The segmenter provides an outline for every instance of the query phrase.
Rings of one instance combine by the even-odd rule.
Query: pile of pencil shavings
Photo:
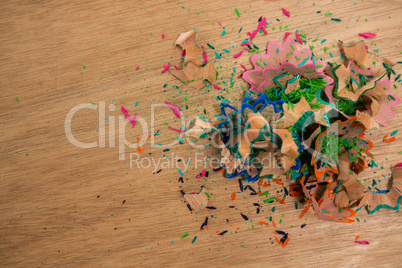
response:
[[[392,107],[400,103],[401,99],[392,93],[390,80],[395,63],[383,58],[382,67],[375,63],[375,55],[368,52],[365,43],[361,41],[352,46],[346,46],[341,42],[340,46],[343,52],[343,63],[337,64],[316,60],[310,48],[297,49],[296,41],[288,33],[282,45],[272,40],[268,44],[266,54],[255,54],[251,58],[254,69],[245,71],[241,76],[250,84],[240,108],[233,107],[226,99],[219,105],[224,119],[215,129],[209,122],[198,118],[193,128],[186,131],[186,135],[198,137],[217,132],[221,153],[221,165],[228,179],[243,175],[246,181],[276,180],[282,175],[296,182],[291,190],[294,195],[303,195],[306,205],[303,215],[311,207],[320,219],[339,222],[353,222],[352,218],[362,207],[367,207],[369,213],[373,213],[382,207],[398,210],[402,197],[402,162],[392,168],[393,182],[391,189],[379,191],[365,188],[358,180],[358,175],[368,167],[373,143],[365,137],[366,130],[388,125],[385,117],[395,117]],[[212,62],[208,60],[204,47],[199,47],[195,41],[195,31],[180,34],[175,44],[183,47],[184,68],[180,70],[172,70],[171,73],[185,83],[198,89],[203,88],[209,82],[217,89],[215,71]],[[198,210],[207,204],[208,199],[201,191],[198,195],[187,196],[191,209]],[[301,43],[300,38],[296,32],[296,39]],[[241,53],[232,56],[237,59]],[[250,40],[256,35],[250,34]]]
[[[400,99],[391,93],[391,82],[387,78],[392,72],[393,64],[386,60],[379,71],[372,66],[375,57],[367,51],[363,41],[349,47],[341,44],[345,61],[338,65],[332,64],[327,66],[325,62],[315,60],[314,55],[309,48],[298,49],[294,38],[287,38],[282,45],[272,41],[268,43],[267,54],[255,54],[251,59],[255,69],[244,72],[243,78],[251,85],[239,110],[225,102],[221,103],[220,108],[225,120],[217,126],[221,136],[222,154],[222,164],[229,179],[243,174],[247,181],[256,181],[264,178],[275,179],[285,174],[289,180],[298,180],[307,205],[306,210],[311,207],[320,219],[341,222],[352,222],[351,217],[365,205],[371,214],[383,207],[397,210],[402,197],[402,164],[392,168],[393,176],[393,187],[388,191],[369,191],[358,181],[358,174],[368,167],[368,158],[373,157],[370,152],[374,144],[364,137],[365,130],[387,125],[386,117],[392,117],[396,115],[390,108],[400,103]]]
[[[370,151],[374,144],[364,136],[366,130],[387,125],[386,117],[395,117],[392,107],[400,103],[400,99],[391,92],[390,76],[393,72],[393,63],[385,59],[380,69],[373,66],[375,56],[367,51],[365,44],[361,41],[353,46],[346,46],[341,43],[344,57],[343,64],[329,64],[315,59],[312,51],[308,48],[297,49],[296,41],[290,37],[281,45],[273,41],[268,43],[267,54],[255,54],[251,59],[255,69],[244,72],[243,77],[250,85],[240,108],[233,107],[226,100],[220,104],[220,109],[225,120],[216,126],[220,136],[221,154],[221,164],[225,171],[228,179],[243,175],[247,181],[255,181],[265,179],[276,179],[284,174],[290,180],[296,180],[300,185],[299,195],[304,195],[307,211],[310,206],[320,219],[339,222],[352,222],[352,218],[360,208],[367,207],[370,214],[383,207],[397,210],[402,197],[402,163],[393,168],[393,184],[391,190],[379,191],[368,190],[359,182],[358,175],[368,167],[368,160],[373,157]]]

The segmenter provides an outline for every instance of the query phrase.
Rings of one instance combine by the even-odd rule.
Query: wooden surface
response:
[[[219,73],[219,85],[226,89],[235,65],[238,75],[241,63],[251,69],[249,53],[235,60],[231,55],[238,52],[247,32],[255,29],[259,16],[266,16],[269,23],[268,36],[257,35],[254,42],[263,49],[269,40],[281,40],[287,24],[290,32],[299,31],[305,33],[317,56],[329,61],[340,62],[337,41],[356,42],[359,32],[374,32],[379,36],[367,42],[370,50],[379,49],[379,55],[401,62],[402,1],[328,1],[239,1],[235,4],[225,1],[98,1],[1,1],[0,6],[0,164],[1,168],[0,193],[0,266],[21,267],[54,266],[79,267],[91,266],[112,267],[156,267],[160,266],[193,267],[236,266],[269,267],[295,266],[314,267],[329,265],[336,267],[359,266],[397,267],[401,264],[402,222],[400,212],[384,210],[370,216],[363,210],[356,214],[360,221],[350,224],[339,224],[318,220],[310,209],[302,220],[298,218],[303,208],[295,209],[296,198],[288,198],[286,204],[265,204],[258,216],[252,203],[261,202],[262,198],[240,193],[237,180],[228,180],[220,173],[210,172],[209,178],[195,179],[203,168],[194,166],[195,152],[214,157],[215,149],[191,149],[187,143],[174,145],[168,153],[146,144],[142,156],[157,160],[161,155],[172,159],[173,153],[185,161],[191,158],[190,168],[184,173],[184,184],[177,182],[180,175],[177,168],[165,169],[154,175],[152,169],[130,169],[128,153],[136,153],[136,149],[127,148],[125,161],[119,158],[117,118],[122,115],[119,108],[124,105],[132,115],[135,111],[149,124],[151,120],[151,104],[168,101],[182,107],[186,118],[204,114],[211,119],[218,111],[219,101],[214,98],[222,95],[234,103],[244,95],[245,82],[234,77],[235,85],[229,92],[203,89],[198,91],[182,84],[169,73],[161,74],[164,62],[182,67],[181,49],[172,45],[180,32],[197,29],[199,45],[212,44],[221,54],[224,47],[232,52],[217,60],[212,49],[206,48]],[[115,111],[106,110],[106,126],[116,116],[116,147],[110,147],[107,128],[105,148],[82,149],[67,141],[64,124],[67,113],[76,105],[91,102],[97,107],[102,102],[115,105]],[[371,138],[375,145],[374,152],[379,167],[362,172],[366,185],[371,185],[373,177],[385,190],[389,176],[389,167],[401,160],[402,134],[398,134],[396,143],[382,143],[381,137],[401,127],[402,105],[395,109],[399,116],[389,120],[390,125],[372,133]],[[75,113],[71,128],[75,137],[82,142],[99,141],[98,110],[85,109]],[[176,139],[178,133],[166,127],[181,128],[169,108],[159,108],[155,115],[156,143],[164,144]],[[209,204],[218,210],[203,210],[195,215],[190,213],[179,192],[180,186],[185,192],[197,191],[205,184],[211,196]],[[289,232],[290,241],[284,249],[275,242],[274,230]],[[125,131],[129,141],[136,142],[141,130],[140,125],[133,128],[127,125]],[[257,222],[271,216],[278,226],[259,226]],[[371,243],[365,246],[353,243],[357,235]],[[199,230],[207,215],[209,219],[208,230]],[[291,11],[291,19],[282,15],[281,6]],[[282,187],[273,185],[269,190],[273,195]],[[236,6],[241,14],[239,19],[233,11]],[[243,221],[241,212],[253,221]],[[238,192],[235,200],[231,200],[232,192]],[[216,234],[225,230],[230,231],[222,236]],[[400,85],[396,95],[402,97]],[[338,17],[341,22],[330,20]],[[222,36],[223,26],[227,34]]]

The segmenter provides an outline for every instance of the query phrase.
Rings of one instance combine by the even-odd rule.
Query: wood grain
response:
[[[192,149],[187,143],[174,145],[168,153],[146,144],[142,155],[155,159],[178,156],[185,162],[191,157],[191,165],[183,176],[184,184],[177,182],[180,175],[177,168],[166,168],[157,174],[152,168],[130,169],[129,154],[137,152],[136,148],[120,151],[118,147],[118,119],[122,105],[131,113],[137,112],[149,125],[151,121],[151,105],[168,101],[182,107],[186,120],[202,113],[211,118],[218,113],[218,95],[235,102],[242,97],[247,84],[236,77],[233,89],[227,86],[235,65],[239,74],[240,63],[251,69],[250,53],[233,60],[232,54],[240,51],[239,43],[246,38],[246,32],[255,30],[259,16],[266,16],[270,26],[267,36],[258,35],[254,42],[263,49],[269,40],[281,40],[286,24],[290,33],[298,30],[306,34],[317,56],[329,61],[340,62],[337,41],[357,42],[359,32],[375,32],[378,36],[367,41],[370,50],[379,49],[379,55],[401,62],[402,33],[401,1],[315,1],[235,1],[151,1],[13,1],[0,2],[0,159],[1,173],[0,190],[0,258],[2,266],[19,267],[55,266],[78,267],[98,266],[107,267],[128,267],[193,266],[198,267],[227,266],[276,267],[290,266],[313,267],[328,265],[336,267],[384,266],[400,267],[402,237],[401,214],[394,211],[382,210],[372,216],[361,210],[358,214],[359,222],[348,224],[338,224],[320,221],[309,210],[303,219],[298,218],[303,208],[295,209],[296,198],[288,198],[286,204],[264,204],[258,216],[252,203],[262,200],[246,193],[237,193],[235,200],[231,200],[232,193],[239,192],[237,181],[224,178],[222,174],[210,171],[209,178],[195,179],[203,167],[195,167],[195,153],[215,156],[214,148]],[[164,62],[182,67],[181,48],[172,46],[179,33],[193,29],[197,29],[199,45],[212,44],[220,54],[224,48],[232,52],[217,60],[212,49],[207,50],[219,73],[218,82],[230,92],[205,89],[199,91],[182,84],[169,73],[161,74]],[[97,108],[101,102],[115,105],[115,111],[106,110],[106,148],[81,149],[70,143],[65,134],[65,118],[70,109],[79,104],[92,102]],[[401,127],[402,106],[395,108],[399,116],[389,120],[390,125],[370,134],[378,167],[361,173],[365,185],[371,185],[373,178],[385,189],[390,175],[389,167],[401,161],[402,141],[399,133],[394,144],[383,143],[381,137]],[[82,142],[99,141],[98,110],[85,109],[76,113],[71,126],[74,136]],[[168,108],[158,108],[155,118],[155,128],[161,134],[155,137],[155,143],[165,144],[176,139],[178,133],[167,128],[166,121],[171,127],[180,128],[180,123]],[[197,192],[205,184],[211,195],[208,205],[215,206],[217,210],[203,210],[196,214],[191,214],[179,193],[180,188],[188,192]],[[284,249],[275,242],[274,230],[289,232],[290,241]],[[125,133],[129,141],[136,142],[142,128],[126,126]],[[112,116],[116,117],[115,147],[109,147],[109,126]],[[266,217],[272,217],[278,227],[257,225],[258,221],[269,221]],[[366,246],[353,243],[356,235],[372,243]],[[268,188],[272,195],[282,189],[278,184]],[[209,217],[208,230],[199,230],[205,218]],[[291,17],[287,19],[281,12],[282,6],[291,12]],[[240,213],[247,215],[252,221],[244,221]],[[125,160],[118,160],[122,152],[127,156]],[[400,83],[396,94],[402,98]],[[216,234],[225,230],[230,231],[222,236]],[[341,22],[331,21],[330,17],[339,18]],[[242,16],[238,19],[234,7]],[[222,36],[223,26],[227,33]]]

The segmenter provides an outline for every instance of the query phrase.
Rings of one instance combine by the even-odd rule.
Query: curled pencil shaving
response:
[[[375,118],[371,117],[368,113],[364,112],[356,111],[357,121],[363,124],[363,125],[366,129],[370,129],[375,128],[379,129],[379,124],[376,122]]]
[[[342,190],[337,193],[335,200],[335,204],[339,207],[348,207],[358,200],[363,197],[364,193],[364,186],[358,181],[356,172],[350,172],[350,166],[351,166],[348,152],[344,154],[340,156],[339,167],[339,172],[338,179],[341,183]]]
[[[368,68],[374,60],[375,59],[375,55],[371,53],[369,53],[366,49],[366,47],[365,42],[361,41],[352,46],[348,46],[341,44],[344,54],[345,52],[345,57],[354,61],[358,64],[362,66],[364,68]]]
[[[221,165],[225,170],[228,178],[233,178],[241,175],[245,175],[246,181],[255,181],[264,177],[270,177],[275,178],[284,174],[292,168],[297,168],[297,160],[299,148],[294,139],[294,135],[290,130],[274,126],[283,115],[282,107],[283,101],[270,101],[266,94],[261,94],[255,98],[252,92],[248,90],[247,95],[244,99],[240,109],[235,108],[226,102],[221,102],[220,109],[225,119],[226,120],[218,124],[219,136],[219,144],[221,148]],[[232,128],[233,118],[240,124],[246,127],[240,132]],[[270,158],[270,161],[263,161]],[[257,150],[258,154],[254,154]]]
[[[183,69],[179,70],[171,70],[170,72],[176,77],[183,82],[198,89],[200,89],[206,86],[206,80],[212,84],[214,84],[216,80],[216,71],[211,61],[209,61],[206,65],[201,67],[196,65],[194,62],[188,62]]]
[[[381,193],[374,193],[370,191],[365,193],[360,202],[358,206],[360,207],[367,206],[368,212],[371,214],[375,212],[381,208],[387,208],[395,210],[399,210],[399,205],[401,201],[402,195],[402,167],[395,167],[391,168],[393,180],[392,188],[388,192],[383,194]]]
[[[281,45],[274,41],[270,41],[267,46],[267,54],[254,54],[251,58],[254,68],[255,69],[244,72],[243,77],[250,85],[250,90],[256,92],[263,92],[277,86],[272,77],[283,74],[287,72],[292,74],[294,76],[300,75],[308,79],[313,78],[325,79],[328,85],[332,84],[332,79],[327,76],[323,72],[326,66],[326,62],[317,61],[313,60],[313,56],[311,51],[309,48],[297,49],[297,45],[293,38],[287,37],[283,44]]]
[[[284,117],[279,121],[278,120],[277,126],[280,128],[288,128],[294,125],[305,113],[310,111],[314,113],[316,122],[321,124],[327,127],[327,122],[325,116],[333,107],[329,105],[322,105],[322,107],[318,109],[312,109],[309,104],[303,96],[298,103],[294,104],[291,108],[288,104],[283,104],[284,113]]]
[[[306,203],[312,207],[314,212],[317,217],[323,220],[329,221],[333,221],[343,223],[350,223],[355,221],[349,218],[354,216],[356,212],[350,209],[344,207],[341,211],[334,203],[335,195],[333,192],[337,186],[337,182],[332,181],[328,182],[325,186],[319,183],[316,177],[313,176],[309,178],[304,177],[301,179],[302,183],[302,190],[306,197]],[[322,181],[327,179],[321,178]],[[328,176],[329,178],[332,176]]]
[[[355,173],[350,172],[350,162],[348,157],[346,154],[341,157],[340,166],[340,173],[338,178],[342,183],[342,190],[338,192],[335,200],[335,204],[340,207],[343,206],[352,206],[355,202],[357,207],[356,211],[357,211],[366,206],[368,211],[371,214],[377,211],[381,208],[387,208],[395,210],[399,210],[399,206],[402,196],[402,166],[396,166],[391,168],[393,180],[392,188],[384,193],[369,191],[361,184],[357,178]]]
[[[212,131],[212,127],[211,123],[207,122],[199,117],[196,117],[195,122],[193,127],[185,132],[186,135],[189,136],[196,138],[200,138],[200,136],[206,133],[208,133]]]
[[[375,81],[372,81],[365,85],[360,87],[357,86],[356,83],[352,83],[352,88],[350,88],[350,85],[351,77],[353,73],[352,71],[348,69],[342,64],[335,71],[335,75],[337,76],[338,80],[338,89],[337,94],[339,97],[346,98],[354,102],[358,100],[361,95],[370,89],[374,89],[375,85]]]
[[[190,61],[199,66],[200,66],[204,65],[204,61],[206,57],[206,53],[204,56],[204,49],[198,46],[195,39],[196,39],[196,32],[192,30],[184,33],[181,33],[175,42],[174,46],[179,45],[186,51],[184,62],[185,66]]]
[[[198,194],[184,194],[184,197],[185,199],[189,204],[193,210],[197,212],[206,207],[208,203],[208,198],[205,193],[206,189],[206,188],[204,185],[201,190]]]
[[[283,172],[282,174],[288,171],[293,165],[295,160],[298,156],[299,155],[298,151],[298,147],[295,142],[289,130],[285,129],[274,129],[274,133],[278,135],[282,141],[282,144],[280,152],[281,153],[278,158],[281,159],[281,165],[283,168]]]
[[[345,64],[342,64],[332,70],[336,80],[335,86],[330,88],[326,88],[326,93],[332,103],[343,103],[343,108],[337,104],[336,110],[348,118],[358,115],[358,121],[362,122],[367,129],[375,128],[379,128],[379,125],[388,125],[385,117],[393,117],[397,114],[391,110],[392,107],[400,103],[400,98],[391,93],[391,84],[389,80],[382,78],[388,73],[392,71],[392,67],[395,63],[383,57],[383,59],[386,69],[382,68],[378,71],[373,71],[372,67],[374,58],[373,54],[367,52],[364,42],[361,41],[352,46],[347,46],[341,45],[345,53]]]
[[[357,117],[353,117],[343,122],[339,120],[335,122],[324,132],[319,135],[316,141],[315,151],[313,152],[313,156],[310,163],[314,166],[315,176],[320,177],[329,171],[337,174],[339,173],[338,162],[338,154],[347,151],[346,146],[348,146],[348,151],[356,150],[356,156],[359,158],[363,152],[364,153],[370,156],[370,151],[374,146],[372,142],[364,137],[363,134],[366,129],[362,124],[357,123]]]

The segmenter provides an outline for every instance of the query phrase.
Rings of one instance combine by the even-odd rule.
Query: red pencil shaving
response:
[[[359,33],[359,36],[364,37],[366,39],[376,37],[377,35],[373,33],[365,32],[367,33]]]
[[[183,58],[186,54],[186,50],[184,48],[181,55]]]
[[[166,72],[170,67],[170,61],[166,66],[165,65],[163,71],[162,69],[162,74]]]
[[[136,113],[134,113],[133,117],[130,117],[127,110],[122,105],[121,110],[129,121],[130,121],[132,125],[132,129],[135,126],[136,122]]]
[[[175,105],[168,103],[170,102],[165,101],[165,102],[171,109],[175,115],[179,118],[181,118],[181,115],[180,108],[179,108]]]
[[[246,67],[242,64],[240,64],[242,68],[243,68],[245,72],[247,71]],[[238,76],[238,78],[241,78],[243,75],[243,73],[240,73]]]
[[[246,67],[242,64],[240,64],[241,66],[244,70],[245,71],[247,71]]]
[[[186,132],[182,129],[179,129],[173,128],[169,126],[168,128],[175,131],[182,132]]]
[[[242,55],[243,51],[242,51],[238,53],[233,55],[233,58],[237,58]]]
[[[283,8],[282,7],[282,11],[285,16],[290,17],[290,12]]]
[[[363,241],[357,241],[357,240],[354,242],[359,244],[366,245],[370,245],[369,241],[361,240]]]
[[[303,43],[299,34],[299,33],[296,32],[296,37],[297,41],[301,44],[303,44]]]

